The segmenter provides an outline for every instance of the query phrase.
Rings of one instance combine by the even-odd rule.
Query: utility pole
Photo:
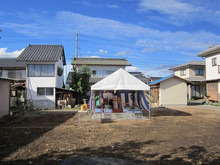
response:
[[[76,41],[75,39],[76,43],[75,52],[75,57],[78,58],[78,33],[76,33]]]
[[[1,32],[2,32],[1,28],[0,31]],[[1,35],[0,38],[1,40]]]

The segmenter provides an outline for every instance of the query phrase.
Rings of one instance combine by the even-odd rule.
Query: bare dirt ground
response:
[[[186,165],[197,164],[209,164],[213,165],[220,164],[220,110],[210,110],[199,107],[187,106],[189,107],[165,108],[160,108],[152,109],[152,116],[150,120],[118,120],[111,123],[101,123],[100,120],[89,120],[87,125],[85,121],[78,125],[78,114],[75,112],[56,112],[44,113],[36,115],[12,116],[8,116],[0,119],[0,164],[14,164],[19,165],[30,164],[39,165],[46,164],[51,165],[60,164],[65,159],[73,156],[78,157],[114,158],[130,160],[135,163],[152,164],[182,164]]]

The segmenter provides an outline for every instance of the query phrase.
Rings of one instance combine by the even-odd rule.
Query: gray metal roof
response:
[[[218,46],[216,46],[212,48],[210,48],[204,51],[199,53],[197,56],[200,57],[206,57],[213,54],[218,53],[220,53],[220,45]]]
[[[74,58],[71,63],[72,65],[76,64],[81,65],[100,65],[115,66],[131,66],[131,65],[126,59],[112,58]]]
[[[142,72],[129,72],[130,74],[134,76],[140,80],[145,83],[147,83],[147,79]]]
[[[177,70],[182,68],[186,68],[192,66],[204,66],[205,68],[205,62],[203,61],[190,61],[190,62],[176,66],[177,67],[170,68],[170,70]]]
[[[0,58],[0,68],[9,68],[13,67],[14,69],[14,67],[19,68],[25,68],[26,67],[25,62],[21,61],[16,61],[16,58]]]
[[[64,53],[64,49],[62,45],[28,45],[24,50],[19,56],[17,59],[17,61],[21,61],[36,62],[57,62],[62,54],[63,58],[63,64],[66,65],[65,55]]]

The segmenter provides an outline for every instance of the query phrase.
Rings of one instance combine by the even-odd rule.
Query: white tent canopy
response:
[[[91,90],[144,90],[142,91],[148,90],[150,89],[148,85],[147,85],[143,82],[132,75],[128,73],[128,72],[123,69],[118,69],[118,70],[108,76],[95,84],[91,86]]]

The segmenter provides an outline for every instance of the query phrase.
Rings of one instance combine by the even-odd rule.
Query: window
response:
[[[37,88],[37,94],[38,96],[43,95],[45,95],[45,88]]]
[[[0,71],[3,73],[0,73],[0,77],[7,78],[16,79],[21,80],[25,80],[26,78],[26,70],[16,70],[12,69],[10,70],[4,70]]]
[[[46,95],[53,95],[53,88],[46,88]]]
[[[106,75],[109,75],[113,73],[115,71],[110,70],[106,70]]]
[[[53,93],[53,88],[46,88],[40,87],[38,88],[37,89],[37,96],[46,96],[53,95],[54,91]]]
[[[93,76],[96,76],[96,70],[93,70],[92,73]]]
[[[57,67],[57,74],[58,76],[62,76],[63,74],[63,69],[61,67]]]
[[[198,76],[203,76],[203,69],[195,69],[195,75]]]
[[[40,65],[35,65],[35,69],[34,72],[35,70],[35,75],[36,77],[40,77],[42,75],[43,77],[43,74],[40,73],[44,73],[42,71],[42,66]]]
[[[200,97],[200,86],[198,85],[192,85],[191,88],[191,96],[194,97]]]
[[[101,70],[97,70],[96,73],[97,78],[98,77],[102,77],[102,71]]]
[[[186,75],[186,70],[184,69],[182,70],[180,70],[180,76],[182,76]]]
[[[216,66],[217,64],[217,58],[215,57],[216,58],[212,58],[212,66]]]
[[[93,70],[92,72],[92,76],[95,77],[104,77],[109,75],[113,73],[115,71],[111,70]]]
[[[218,72],[220,75],[220,65],[218,65]]]
[[[28,76],[31,77],[53,77],[55,75],[54,64],[29,64],[28,67]]]

